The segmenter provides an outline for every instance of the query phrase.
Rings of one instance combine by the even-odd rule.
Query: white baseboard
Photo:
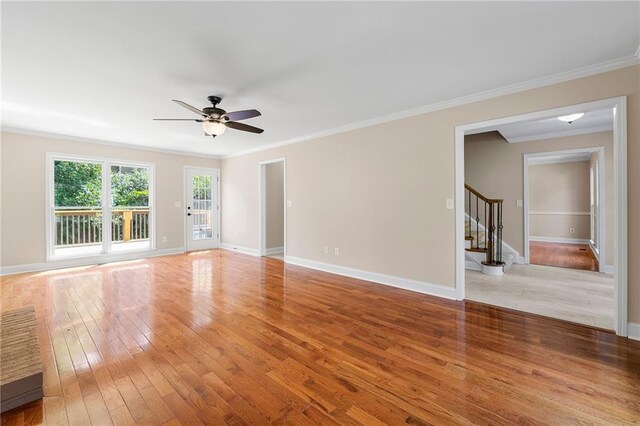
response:
[[[260,256],[259,250],[258,249],[248,248],[226,243],[220,243],[220,248],[228,250],[230,250],[241,253],[254,256]]]
[[[530,236],[529,239],[530,241],[547,242],[563,243],[574,244],[589,244],[590,240],[589,239],[569,238],[552,237],[536,236]]]
[[[284,253],[284,246],[279,246],[281,247],[277,247],[267,248],[265,251],[265,255],[272,255],[277,254]]]
[[[604,265],[601,272],[609,274],[615,274],[615,266],[613,265]]]
[[[31,272],[35,272],[91,265],[146,258],[176,254],[180,254],[185,252],[185,247],[179,247],[175,248],[146,250],[123,253],[116,253],[65,259],[60,259],[37,263],[19,265],[3,267],[0,270],[0,275],[7,275]]]
[[[398,277],[336,265],[294,257],[286,256],[284,261],[290,264],[331,273],[386,285],[430,295],[455,300],[456,296],[455,288]]]
[[[516,261],[513,263],[522,264],[526,264],[526,260],[524,256],[517,256]]]
[[[628,334],[628,338],[635,340],[639,340],[640,342],[640,323],[636,323],[630,322],[629,321],[627,330]]]

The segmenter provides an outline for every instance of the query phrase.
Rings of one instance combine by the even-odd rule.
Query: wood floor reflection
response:
[[[626,423],[640,419],[640,344],[600,330],[472,302],[451,301],[293,266],[274,259],[252,257],[221,250],[49,272],[2,277],[2,310],[35,305],[45,376],[45,399],[2,415],[2,424],[210,424],[381,424],[465,424],[478,423],[511,424]]]

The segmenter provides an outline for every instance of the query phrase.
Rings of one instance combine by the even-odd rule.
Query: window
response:
[[[48,161],[50,181],[48,190],[50,210],[48,214],[48,258],[52,259],[111,253],[154,248],[152,195],[153,191],[153,165],[54,155],[49,155]]]

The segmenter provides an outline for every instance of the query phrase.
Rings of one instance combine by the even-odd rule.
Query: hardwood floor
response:
[[[598,271],[598,262],[587,244],[571,244],[543,242],[531,242],[530,243],[530,263],[540,265],[552,266],[592,271]]]
[[[451,301],[293,266],[277,260],[256,258],[221,250],[57,271],[2,277],[2,310],[35,305],[44,371],[45,399],[2,415],[2,424],[211,424],[400,424],[508,424],[631,423],[640,420],[640,344],[596,329],[473,302]]]

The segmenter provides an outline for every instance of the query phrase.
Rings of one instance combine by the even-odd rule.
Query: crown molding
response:
[[[546,157],[534,157],[530,158],[528,163],[530,166],[533,165],[559,164],[563,163],[584,162],[589,161],[591,157],[592,151],[586,151],[582,153],[580,153],[551,155]]]
[[[525,91],[628,67],[640,64],[640,45],[635,54],[605,62],[576,69],[541,78],[535,79],[469,95],[416,108],[402,111],[305,135],[228,155],[217,155],[200,153],[189,151],[150,147],[129,143],[101,140],[19,128],[1,127],[2,132],[46,137],[132,149],[155,152],[216,159],[226,159],[268,150],[367,127],[416,116],[431,112]]]
[[[223,159],[227,159],[303,142],[315,139],[397,120],[416,116],[436,111],[521,92],[573,80],[640,64],[640,47],[638,52],[633,55],[548,76],[506,86],[478,93],[399,112],[386,115],[302,136],[289,139],[264,146],[220,157]]]
[[[501,134],[508,143],[517,143],[542,140],[565,137],[610,131],[613,131],[613,123],[605,125],[579,129],[574,129],[556,132],[547,133],[535,135],[508,138]],[[499,128],[497,131],[500,132]]]
[[[58,139],[68,141],[87,143],[129,149],[161,153],[212,159],[218,160],[222,158],[220,155],[215,155],[199,153],[188,151],[151,147],[133,144],[87,138],[50,132],[38,131],[20,128],[2,127],[0,130],[3,133],[10,133],[22,135],[34,136]]]

